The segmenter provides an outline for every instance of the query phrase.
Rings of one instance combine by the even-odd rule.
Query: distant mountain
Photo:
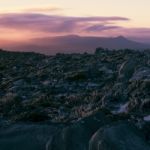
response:
[[[15,50],[34,51],[48,54],[63,53],[81,53],[86,52],[93,53],[95,50],[95,48],[100,47],[112,49],[127,49],[125,48],[141,50],[145,49],[150,48],[150,45],[133,41],[126,38],[122,36],[114,37],[113,38],[109,37],[108,38],[104,37],[83,37],[75,35],[69,35],[67,36],[60,36],[52,37],[40,38],[32,39],[30,43],[26,44],[22,44],[16,45],[12,48]]]

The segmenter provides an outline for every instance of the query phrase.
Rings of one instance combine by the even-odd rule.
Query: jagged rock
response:
[[[135,72],[130,80],[130,82],[137,81],[148,81],[146,82],[150,81],[150,68],[142,67],[144,68],[141,68],[135,71]]]
[[[121,79],[127,80],[131,77],[132,77],[133,74],[136,68],[137,62],[135,61],[137,60],[132,58],[131,60],[126,60],[128,61],[123,62],[123,65],[122,63],[119,69],[119,79],[120,79],[123,80]]]

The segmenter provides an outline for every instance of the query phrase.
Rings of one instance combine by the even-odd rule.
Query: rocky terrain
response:
[[[87,150],[150,150],[150,51],[120,50],[105,50],[101,48],[97,48],[94,54],[58,54],[54,56],[46,56],[41,54],[31,53],[0,51],[0,149],[3,150]]]

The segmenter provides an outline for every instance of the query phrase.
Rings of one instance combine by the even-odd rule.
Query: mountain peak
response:
[[[116,39],[126,40],[128,39],[121,35],[119,36],[117,36]]]

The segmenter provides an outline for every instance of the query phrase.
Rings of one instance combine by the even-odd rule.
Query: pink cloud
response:
[[[41,13],[54,12],[58,11],[56,12],[61,11],[62,11],[62,9],[57,7],[53,7],[49,6],[51,7],[42,7],[32,8],[24,9],[23,12],[32,13],[38,13],[36,12],[40,13],[39,12]]]
[[[96,36],[113,36],[122,35],[128,37],[142,37],[148,39],[150,39],[150,28],[128,28],[116,25],[118,24],[116,23],[121,21],[126,22],[130,21],[130,19],[128,18],[116,16],[108,17],[97,16],[95,17],[79,17],[67,16],[55,15],[51,15],[32,13],[10,13],[6,14],[0,14],[0,30],[4,32],[3,33],[0,37],[2,38],[7,32],[7,37],[14,38],[14,34],[17,37],[21,37],[30,38],[38,36],[43,36],[41,37],[47,36],[72,34]],[[38,8],[34,9],[34,8],[30,10],[33,11],[46,11],[50,9],[56,9],[54,8],[50,8],[44,9]],[[9,34],[10,30],[13,34]]]
[[[38,31],[43,32],[47,32],[52,33],[57,32],[55,33],[66,32],[72,32],[76,31],[77,33],[80,32],[84,32],[87,30],[93,29],[97,27],[97,29],[100,29],[100,26],[104,26],[101,30],[104,29],[105,31],[107,27],[105,28],[105,25],[110,24],[110,22],[125,21],[129,21],[129,19],[128,18],[118,17],[75,17],[51,15],[37,14],[17,14],[13,13],[15,14],[1,14],[0,17],[0,27],[15,29],[20,30],[28,30],[34,32]]]

